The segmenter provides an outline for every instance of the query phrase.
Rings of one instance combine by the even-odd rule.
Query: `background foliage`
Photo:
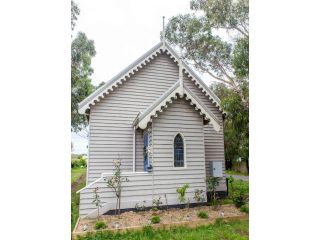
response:
[[[201,72],[205,73],[211,77],[214,82],[211,87],[214,92],[221,100],[221,104],[226,114],[224,123],[226,158],[229,162],[236,159],[241,158],[248,162],[249,158],[249,52],[249,4],[248,0],[191,0],[190,5],[192,13],[172,17],[167,25],[165,35],[168,42],[179,48],[183,59]],[[221,35],[227,35],[226,39],[222,39]]]
[[[84,115],[80,115],[78,112],[78,104],[96,89],[92,84],[90,76],[92,75],[94,70],[91,66],[91,60],[96,54],[96,52],[93,40],[88,39],[84,32],[78,32],[74,38],[72,36],[71,51],[71,130],[77,132],[85,129],[88,124]],[[76,21],[80,13],[80,10],[77,4],[72,0],[71,7],[71,27],[73,32],[76,25]]]

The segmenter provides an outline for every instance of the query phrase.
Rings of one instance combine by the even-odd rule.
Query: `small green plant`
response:
[[[100,207],[102,206],[99,194],[98,193],[99,188],[97,186],[94,190],[94,199],[92,203],[94,203],[97,208],[97,213],[98,221],[100,216],[99,211]]]
[[[158,216],[152,216],[151,219],[150,218],[152,224],[155,224],[160,223],[160,217]]]
[[[244,206],[243,204],[240,208],[241,213],[242,212],[249,213],[249,207],[246,203]]]
[[[136,203],[135,208],[136,212],[140,212],[145,211],[146,207],[145,206],[146,201],[143,201],[142,205],[141,203],[141,207],[138,203]]]
[[[194,197],[193,197],[195,201],[203,203],[205,200],[204,192],[201,188],[201,191],[200,189],[196,189],[194,195]]]
[[[216,187],[219,186],[219,182],[220,178],[218,177],[214,177],[210,176],[209,178],[208,176],[207,182],[207,186],[208,190],[211,194],[213,200],[215,201],[216,199]]]
[[[102,221],[97,221],[94,226],[94,229],[96,230],[103,229],[104,229],[108,226]]]
[[[203,211],[199,211],[197,215],[199,218],[204,219],[208,219],[209,217],[207,212]]]
[[[178,197],[181,204],[185,204],[186,202],[185,194],[187,189],[189,188],[189,184],[184,184],[181,188],[177,188],[176,191],[179,195]]]
[[[157,211],[162,203],[161,198],[160,196],[158,199],[156,198],[153,199],[152,204],[152,209],[153,211]]]

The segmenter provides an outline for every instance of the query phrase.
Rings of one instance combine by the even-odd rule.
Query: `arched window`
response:
[[[174,167],[184,167],[184,141],[182,136],[180,135],[182,134],[177,134],[174,139]]]

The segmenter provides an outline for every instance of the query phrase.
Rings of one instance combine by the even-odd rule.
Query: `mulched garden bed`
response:
[[[156,211],[150,210],[139,212],[128,211],[123,213],[119,216],[109,215],[102,215],[99,220],[107,223],[107,228],[103,230],[115,230],[134,229],[138,229],[142,227],[148,225],[157,226],[162,226],[179,225],[179,223],[191,223],[193,222],[197,224],[202,222],[205,223],[213,222],[218,218],[225,218],[240,217],[247,216],[247,214],[240,212],[233,204],[229,204],[219,206],[215,209],[211,206],[197,206],[197,207],[181,209],[177,208],[172,208],[168,210],[160,210]],[[82,234],[88,232],[94,232],[94,225],[98,219],[80,219],[77,225],[74,230],[74,234]],[[197,215],[199,211],[204,211],[208,214],[209,218],[204,220],[205,219],[200,219]],[[150,218],[156,215],[160,217],[160,224],[151,224]]]

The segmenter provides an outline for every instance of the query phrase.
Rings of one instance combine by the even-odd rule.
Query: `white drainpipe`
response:
[[[136,143],[135,138],[135,130],[136,130],[134,125],[133,130],[133,172],[137,171],[136,170],[136,166],[135,161],[136,163],[135,152],[135,141]]]

